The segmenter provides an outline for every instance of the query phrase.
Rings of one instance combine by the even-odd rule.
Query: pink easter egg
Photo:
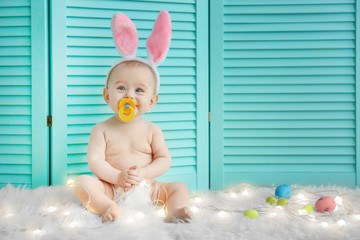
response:
[[[315,210],[318,212],[322,212],[320,213],[327,212],[331,212],[335,210],[336,204],[334,200],[331,196],[324,196],[317,200],[316,204],[315,205]]]

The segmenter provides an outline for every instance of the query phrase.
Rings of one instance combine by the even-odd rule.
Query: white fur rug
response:
[[[289,200],[289,204],[281,209],[265,202],[267,197],[274,196],[276,187],[267,187],[255,185],[241,184],[233,188],[217,192],[207,192],[195,195],[193,194],[190,202],[192,206],[196,205],[198,212],[194,213],[194,219],[189,223],[163,223],[163,216],[158,215],[159,207],[144,206],[139,209],[126,209],[122,218],[116,222],[105,224],[101,222],[101,218],[85,210],[75,196],[70,187],[41,187],[33,190],[16,188],[9,185],[0,190],[0,239],[147,239],[268,239],[360,239],[360,190],[336,186],[302,186],[291,185],[293,193]],[[299,215],[297,211],[307,204],[315,205],[316,200],[327,195],[335,197],[339,194],[342,198],[342,204],[337,205],[337,209],[333,213],[323,214],[315,212],[305,215]],[[253,209],[259,211],[259,216],[253,220],[243,216],[244,210]]]

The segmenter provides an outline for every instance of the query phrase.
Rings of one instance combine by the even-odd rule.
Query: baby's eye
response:
[[[144,91],[140,88],[136,89],[136,92],[142,92]]]
[[[121,86],[117,89],[121,90],[125,90],[125,87]]]

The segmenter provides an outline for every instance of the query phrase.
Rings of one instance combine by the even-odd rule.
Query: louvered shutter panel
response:
[[[0,188],[10,183],[16,186],[35,187],[48,184],[48,139],[46,123],[47,105],[47,80],[46,69],[45,18],[45,1],[16,0],[12,1],[0,1],[0,8],[0,106]]]
[[[351,186],[356,185],[356,164],[355,53],[355,16],[356,12],[355,1],[339,1],[315,0],[311,1],[285,0],[267,1],[226,0],[211,2],[211,23],[210,48],[213,53],[211,61],[211,110],[212,114],[211,135],[221,139],[211,139],[211,164],[217,169],[211,169],[212,188],[216,189],[234,185],[244,182],[269,185],[286,183],[319,184],[340,184]]]
[[[66,5],[53,1],[55,14],[54,26],[66,27],[66,36],[54,37],[57,55],[63,54],[58,49],[57,45],[66,40],[66,47],[62,46],[66,51],[66,55],[60,64],[66,73],[66,86],[60,86],[66,93],[61,94],[66,98],[66,105],[59,102],[63,99],[59,96],[57,101],[62,105],[57,109],[59,117],[62,108],[66,108],[66,125],[62,123],[67,129],[66,136],[67,145],[57,150],[62,156],[55,156],[54,165],[55,183],[62,184],[66,178],[73,178],[82,174],[91,174],[87,162],[86,153],[88,140],[91,129],[96,123],[107,119],[114,114],[104,101],[102,95],[106,75],[111,66],[121,58],[115,48],[110,27],[111,19],[116,12],[121,12],[127,15],[136,25],[139,37],[139,47],[136,55],[146,59],[146,39],[151,33],[155,21],[160,11],[164,9],[170,12],[172,23],[172,39],[167,58],[158,68],[161,79],[159,101],[150,113],[146,113],[143,118],[157,124],[163,131],[167,145],[172,155],[172,167],[166,174],[158,178],[159,181],[180,181],[185,183],[192,189],[208,189],[208,133],[207,106],[208,102],[207,57],[207,43],[197,49],[196,46],[202,38],[207,40],[207,6],[198,13],[196,9],[200,8],[194,0],[164,1],[85,1],[67,1]],[[203,19],[197,23],[197,15],[205,14]],[[61,25],[61,20],[66,16],[66,26]],[[205,28],[197,32],[200,24]],[[65,134],[59,131],[58,134],[64,138]],[[203,54],[205,58],[198,58],[198,54]],[[55,13],[64,10],[64,14]],[[54,115],[54,122],[58,119]],[[202,72],[197,72],[200,67]],[[54,136],[54,140],[59,139]]]

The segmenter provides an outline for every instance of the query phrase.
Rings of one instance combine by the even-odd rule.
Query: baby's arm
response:
[[[113,184],[118,184],[118,179],[121,171],[111,166],[105,159],[105,154],[106,144],[103,131],[98,124],[93,127],[90,136],[88,146],[87,155],[88,165],[90,169],[98,178]]]
[[[158,126],[154,124],[151,146],[153,154],[153,160],[151,164],[147,166],[142,169],[144,175],[144,179],[152,179],[162,175],[163,174],[169,170],[171,163],[171,155],[166,145],[163,134],[161,130]]]

